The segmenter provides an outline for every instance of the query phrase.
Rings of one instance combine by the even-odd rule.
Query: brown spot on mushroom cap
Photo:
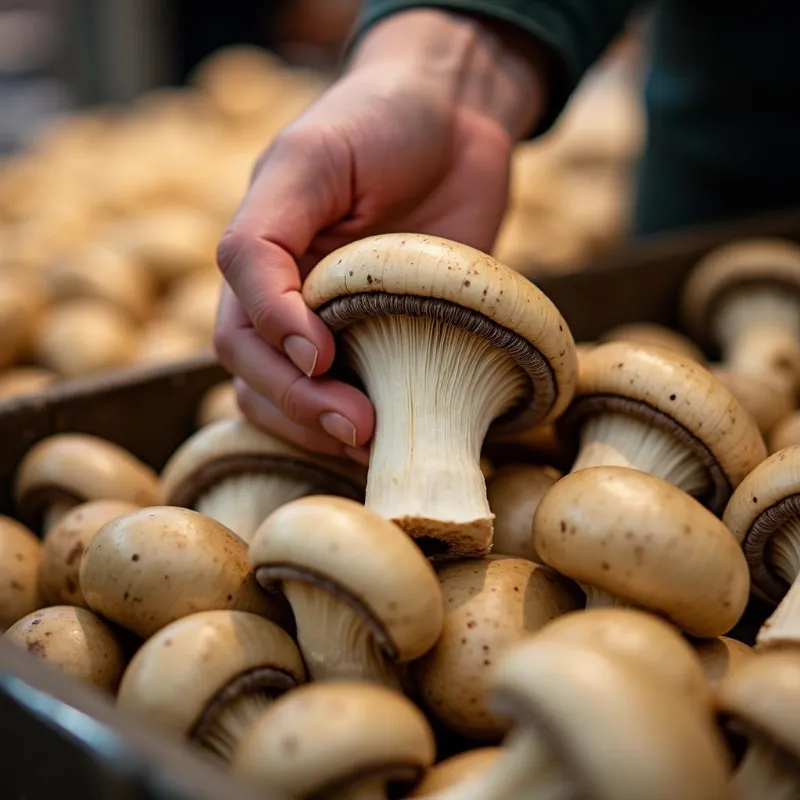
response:
[[[348,298],[363,298],[363,314],[376,303],[386,307],[384,313],[398,313],[401,304],[408,299],[439,302],[414,302],[415,313],[447,315],[462,308],[461,325],[469,316],[491,322],[494,326],[483,325],[486,336],[490,330],[506,332],[507,346],[515,339],[512,357],[526,341],[540,356],[535,379],[534,404],[549,392],[550,400],[537,410],[538,419],[531,419],[530,423],[549,421],[559,416],[570,401],[577,368],[573,340],[565,321],[551,301],[524,277],[477,250],[455,242],[420,234],[385,234],[360,240],[336,251],[318,263],[303,284],[304,298],[311,308],[324,315],[324,307]],[[350,318],[356,312],[354,308],[347,311]]]
[[[35,519],[41,514],[47,494],[54,490],[74,498],[77,503],[93,500],[106,499],[122,500],[144,506],[156,504],[161,500],[157,476],[151,469],[123,448],[100,438],[84,434],[59,434],[42,439],[27,452],[17,471],[14,489],[16,502],[23,519]]]
[[[577,582],[598,588],[627,602],[662,615],[684,630],[698,636],[715,636],[727,632],[741,618],[750,592],[746,561],[737,543],[724,524],[697,501],[664,480],[636,470],[618,467],[593,467],[568,475],[556,484],[543,498],[533,522],[534,546],[544,562]],[[559,526],[563,519],[576,535],[564,539]],[[635,548],[643,547],[643,556],[636,561]],[[608,570],[600,569],[600,560],[607,561]],[[693,532],[690,537],[684,534],[686,524]]]
[[[347,786],[366,779],[396,779],[414,781],[433,763],[435,754],[434,737],[424,716],[411,701],[398,692],[375,685],[356,682],[324,682],[303,685],[280,698],[246,732],[233,760],[233,774],[254,784],[296,797],[304,797]]]
[[[109,693],[115,692],[122,676],[125,665],[125,657],[123,649],[112,630],[92,612],[86,609],[69,606],[52,606],[32,613],[21,619],[4,633],[4,638],[24,648],[50,665],[83,682]]]
[[[96,532],[109,521],[136,510],[139,506],[134,503],[118,500],[97,500],[81,504],[67,512],[46,535],[43,544],[39,584],[44,599],[51,604],[61,603],[88,608],[79,585],[79,575],[81,560],[87,546]]]
[[[494,765],[503,754],[502,747],[480,747],[466,751],[440,762],[430,769],[409,797],[427,797],[466,781],[475,778],[484,773]]]
[[[0,515],[0,631],[4,631],[20,619],[40,607],[42,603],[38,588],[39,572],[42,555],[41,544],[31,531],[21,524],[8,517]]]
[[[696,340],[708,345],[713,344],[713,324],[716,309],[734,292],[749,291],[755,286],[773,286],[797,296],[800,304],[800,246],[786,240],[760,238],[736,241],[715,249],[698,262],[683,289],[682,313],[685,323],[692,332]]]
[[[733,490],[753,467],[766,457],[766,447],[755,422],[731,393],[705,368],[668,350],[623,342],[612,342],[593,348],[580,362],[580,374],[574,403],[559,425],[564,432],[575,436],[582,421],[587,415],[608,412],[635,415],[672,433],[707,466],[714,485],[711,496],[703,500],[714,511],[720,513]]]
[[[299,651],[289,635],[279,627],[263,617],[240,611],[214,610],[189,615],[167,625],[144,643],[134,656],[126,671],[119,691],[118,706],[147,720],[163,730],[185,737],[201,722],[209,706],[242,676],[255,676],[245,684],[247,691],[270,690],[282,675],[291,686],[305,681],[305,669]]]
[[[283,599],[261,591],[248,569],[246,545],[234,533],[210,518],[189,510],[170,507],[153,507],[139,510],[113,520],[101,528],[92,539],[84,555],[80,572],[80,582],[86,601],[92,608],[118,624],[145,638],[177,619],[196,612],[217,609],[235,609],[254,612],[288,625]],[[139,561],[132,561],[133,553],[142,555]]]
[[[270,582],[285,579],[305,581],[331,592],[361,612],[366,621],[372,620],[372,629],[389,655],[401,661],[417,659],[432,646],[440,634],[444,614],[438,580],[431,566],[411,539],[393,523],[361,505],[346,498],[319,495],[302,498],[283,505],[269,516],[256,531],[249,549],[249,559],[259,581]],[[340,545],[336,550],[327,546],[332,540]]]
[[[526,634],[536,631],[553,618],[580,606],[582,599],[570,584],[549,570],[524,559],[491,556],[485,559],[465,560],[442,567],[438,571],[446,612],[442,635],[432,650],[412,667],[421,696],[428,709],[454,731],[479,740],[497,740],[507,729],[507,723],[490,713],[486,700],[486,690],[493,663]]]
[[[366,479],[366,468],[347,460],[324,456],[304,450],[256,428],[242,419],[223,419],[202,428],[177,449],[162,472],[161,480],[165,501],[172,505],[192,507],[203,493],[226,478],[247,473],[274,473],[281,476],[295,475],[299,481],[308,481],[324,489],[326,494],[339,494],[355,499],[362,499]]]
[[[800,718],[796,712],[798,692],[800,684],[800,659],[795,649],[767,652],[744,661],[721,680],[717,693],[717,702],[720,712],[750,732],[756,734],[789,753],[796,758],[800,758]]]
[[[728,758],[712,719],[687,702],[677,702],[661,683],[630,660],[572,642],[545,640],[533,635],[506,654],[494,674],[492,685],[492,707],[523,725],[542,733],[563,765],[563,774],[574,779],[576,795],[621,800],[673,800],[676,796],[689,800],[727,797]]]

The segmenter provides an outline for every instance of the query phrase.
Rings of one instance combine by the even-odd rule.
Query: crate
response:
[[[12,800],[49,800],[54,786],[65,786],[86,800],[119,797],[140,800],[257,800],[243,787],[234,786],[223,773],[194,754],[118,713],[108,701],[0,641],[0,739],[5,743],[0,772],[0,798]],[[202,394],[226,375],[211,357],[202,357],[172,365],[131,370],[58,385],[33,398],[0,402],[0,513],[13,514],[12,483],[17,464],[32,444],[48,435],[68,431],[94,434],[118,443],[158,470],[194,428],[194,416]],[[543,278],[536,282],[560,308],[578,340],[590,340],[612,326],[626,322],[649,321],[674,324],[680,288],[692,265],[713,247],[735,238],[747,236],[778,236],[800,241],[800,209],[645,241],[595,265],[591,271]],[[769,609],[755,600],[734,634],[750,642]]]

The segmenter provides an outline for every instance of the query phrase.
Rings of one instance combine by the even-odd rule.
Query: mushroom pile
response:
[[[364,389],[375,404],[377,423],[368,467],[314,454],[255,428],[238,413],[230,382],[212,388],[196,409],[197,429],[157,472],[117,445],[83,434],[61,434],[38,441],[18,466],[14,488],[18,519],[0,518],[0,622],[6,639],[112,699],[120,709],[214,761],[237,781],[292,800],[521,800],[545,797],[569,800],[786,800],[800,796],[800,735],[794,710],[800,698],[800,442],[768,455],[762,424],[731,375],[758,385],[764,405],[781,379],[794,408],[792,361],[763,353],[791,353],[794,293],[771,293],[791,244],[743,242],[706,256],[686,284],[685,308],[692,308],[711,262],[736,264],[722,274],[738,277],[713,308],[756,294],[751,313],[704,312],[721,352],[710,367],[697,343],[675,331],[649,324],[627,325],[578,347],[558,310],[532,283],[483,252],[423,234],[383,234],[349,244],[318,263],[303,285],[305,300],[337,335],[340,373]],[[769,619],[752,619],[751,593],[775,608]],[[774,310],[754,322],[761,300]]]
[[[247,187],[252,165],[260,150],[324,88],[326,80],[315,73],[291,69],[266,52],[246,46],[220,50],[198,66],[187,87],[152,91],[126,107],[92,109],[57,120],[23,154],[8,156],[0,167],[0,399],[34,393],[56,381],[134,364],[173,361],[209,349],[221,284],[215,261],[216,244]]]

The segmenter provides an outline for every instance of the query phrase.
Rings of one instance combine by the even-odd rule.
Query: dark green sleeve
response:
[[[639,4],[639,0],[439,0],[435,2],[420,2],[416,0],[365,0],[355,31],[354,41],[375,23],[394,13],[412,8],[431,7],[478,14],[508,22],[531,34],[547,46],[554,58],[554,68],[549,77],[549,103],[543,118],[532,135],[538,135],[549,128],[563,108],[580,78],[622,28],[629,13]]]

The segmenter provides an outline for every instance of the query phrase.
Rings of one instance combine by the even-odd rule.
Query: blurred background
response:
[[[209,347],[220,283],[214,263],[215,244],[245,190],[254,160],[280,129],[304,109],[336,75],[343,46],[360,4],[357,0],[228,0],[218,3],[189,0],[0,0],[0,316],[7,347],[0,347],[0,368],[18,362],[42,370],[47,379],[82,375],[129,364],[173,360]],[[619,246],[627,236],[632,180],[644,134],[639,87],[647,55],[644,18],[635,20],[590,74],[555,128],[542,139],[520,145],[515,157],[511,204],[496,246],[496,257],[529,276],[580,269]],[[2,315],[16,314],[15,329]]]

